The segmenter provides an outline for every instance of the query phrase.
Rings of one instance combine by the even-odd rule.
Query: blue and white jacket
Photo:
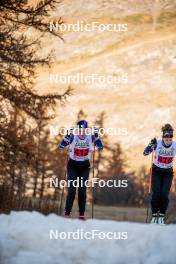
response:
[[[176,155],[176,142],[174,141],[169,145],[167,146],[165,145],[162,139],[157,139],[155,144],[152,146],[151,142],[145,149],[143,153],[144,156],[146,156],[150,154],[153,150],[153,146],[155,151],[154,155],[153,164],[158,167],[162,169],[172,169],[174,164],[174,158]]]
[[[99,137],[98,138],[98,134],[92,135],[85,135],[85,138],[81,139],[78,135],[68,134],[67,134],[59,145],[58,147],[61,149],[63,149],[68,146],[69,146],[70,154],[70,158],[77,161],[81,161],[90,160],[92,152],[93,152],[93,147],[95,144],[95,147],[99,150],[103,150],[103,145]]]

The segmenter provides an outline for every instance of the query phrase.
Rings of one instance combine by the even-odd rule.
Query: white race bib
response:
[[[74,137],[72,143],[70,145],[70,158],[77,161],[82,161],[87,160],[91,158],[92,148],[92,135],[87,135],[86,134],[85,139],[80,139],[78,135],[74,135]]]
[[[168,148],[163,146],[162,141],[163,140],[157,140],[157,147],[155,151],[154,162],[154,164],[158,167],[166,169],[172,168],[173,166],[174,158],[176,155],[176,142],[174,141],[173,141],[171,146],[169,147]]]

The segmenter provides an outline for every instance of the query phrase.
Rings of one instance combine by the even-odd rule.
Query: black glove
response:
[[[67,130],[67,135],[72,135],[74,130],[74,128],[71,128]]]
[[[98,138],[98,135],[99,129],[94,127],[93,131],[94,133],[95,138]]]
[[[157,144],[157,140],[158,139],[154,138],[150,141],[150,145],[152,145],[152,146]]]

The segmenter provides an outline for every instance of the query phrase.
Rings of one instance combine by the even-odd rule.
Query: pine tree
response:
[[[51,94],[39,95],[34,88],[34,84],[36,76],[36,71],[38,67],[50,67],[53,51],[51,51],[45,56],[40,52],[43,43],[48,35],[63,40],[59,32],[54,32],[49,30],[48,21],[50,14],[56,7],[57,1],[53,0],[48,0],[40,1],[35,7],[29,5],[27,0],[2,0],[0,4],[0,21],[1,25],[0,40],[0,61],[1,65],[0,70],[0,163],[0,184],[4,184],[9,185],[13,194],[19,193],[24,194],[26,187],[26,182],[31,175],[31,171],[33,166],[33,158],[36,151],[35,141],[33,137],[33,129],[29,128],[31,123],[35,128],[35,124],[41,122],[41,120],[48,120],[53,117],[47,113],[54,110],[58,102],[64,103],[66,99],[70,94],[71,88],[68,86],[63,94]],[[40,161],[35,160],[38,167],[37,163]],[[60,24],[63,22],[60,20]]]

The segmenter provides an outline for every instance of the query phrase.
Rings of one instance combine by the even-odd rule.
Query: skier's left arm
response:
[[[98,128],[94,128],[94,134],[92,136],[92,140],[94,143],[96,147],[99,151],[103,150],[103,145],[101,139],[99,137],[98,132]]]
[[[149,144],[145,149],[143,153],[144,156],[146,156],[150,154],[151,152],[152,154],[153,149],[156,150],[157,146],[157,139],[155,138],[153,138],[150,142]]]

